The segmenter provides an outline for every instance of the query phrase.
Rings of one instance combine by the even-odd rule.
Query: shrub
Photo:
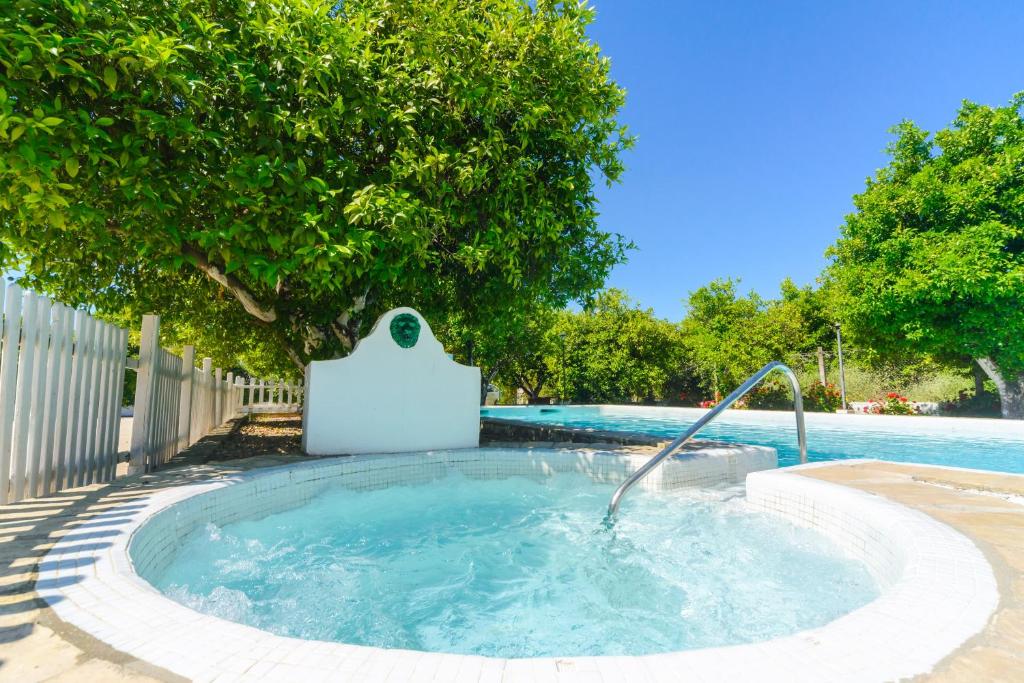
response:
[[[792,407],[792,391],[787,383],[769,380],[751,390],[745,398],[748,406],[753,409],[771,410],[788,409]]]
[[[840,391],[834,384],[830,383],[823,384],[819,381],[815,381],[807,387],[804,393],[804,406],[807,410],[819,412],[834,412],[840,408],[842,404],[841,395]]]
[[[913,404],[905,397],[896,392],[888,392],[884,398],[871,399],[868,406],[863,409],[864,412],[871,414],[904,415],[913,415],[919,413]]]
[[[997,394],[986,392],[976,395],[972,391],[961,390],[956,399],[940,402],[939,410],[941,414],[947,415],[969,417],[1000,417],[1000,402]]]

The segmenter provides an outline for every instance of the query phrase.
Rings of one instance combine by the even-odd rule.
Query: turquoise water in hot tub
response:
[[[332,487],[299,508],[221,526],[208,525],[189,536],[169,567],[159,575],[145,577],[166,594],[195,609],[283,635],[374,646],[503,657],[641,654],[764,640],[824,624],[878,597],[878,587],[860,563],[844,557],[819,534],[749,510],[741,497],[727,491],[651,493],[626,497],[614,533],[600,526],[613,487],[574,473],[541,478],[470,479],[451,469],[446,476],[429,483],[366,491]]]
[[[866,458],[961,467],[1024,474],[1024,422],[919,416],[901,418],[853,415],[827,415],[819,413],[806,413],[809,461]],[[556,425],[603,430],[627,431],[676,438],[706,410],[690,409],[601,406],[554,406],[550,407],[487,407],[481,415]],[[793,412],[727,411],[698,433],[696,438],[768,446],[777,449],[780,467],[799,463]]]

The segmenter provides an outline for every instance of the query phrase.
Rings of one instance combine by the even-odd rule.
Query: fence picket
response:
[[[76,352],[80,365],[78,394],[77,398],[75,446],[71,454],[74,463],[72,485],[77,487],[85,484],[85,474],[87,454],[87,445],[89,438],[89,426],[90,382],[92,366],[92,352],[95,335],[95,322],[92,317],[83,314],[82,323],[82,332]]]
[[[66,436],[65,469],[65,489],[76,486],[76,472],[78,464],[76,458],[79,440],[79,427],[82,420],[82,412],[83,402],[81,398],[82,390],[85,383],[84,378],[85,363],[82,351],[85,343],[87,314],[82,310],[75,310],[74,323],[75,332],[71,363],[72,379],[69,398],[69,406],[68,431]]]
[[[5,504],[9,501],[10,489],[11,460],[18,370],[18,356],[21,332],[22,292],[18,285],[12,284],[7,287],[4,299],[4,321],[2,343],[2,353],[0,353],[0,504]]]
[[[53,429],[52,455],[55,469],[53,481],[53,491],[61,491],[65,486],[65,477],[69,426],[71,422],[70,414],[72,401],[72,361],[74,345],[74,327],[75,313],[71,308],[63,307],[61,312],[63,337],[60,353],[60,369],[56,407],[56,417]]]
[[[43,417],[48,364],[52,306],[50,300],[44,297],[39,297],[36,302],[37,310],[37,329],[34,346],[34,372],[31,396],[29,436],[25,459],[26,465],[26,486],[21,497],[37,497],[38,492],[42,454],[43,429],[44,425]]]
[[[182,367],[179,403],[177,439],[177,447],[179,451],[187,448],[190,442],[190,436],[194,382],[194,366],[195,350],[194,346],[188,345],[183,348]]]
[[[18,361],[17,395],[14,416],[14,443],[12,455],[10,501],[18,501],[24,497],[28,459],[29,436],[31,429],[32,396],[36,379],[34,370],[39,327],[38,321],[39,309],[37,296],[27,291],[25,295],[21,346]]]
[[[139,362],[137,374],[136,397],[133,421],[133,429],[129,473],[142,472],[146,471],[149,430],[149,422],[152,403],[156,354],[158,350],[159,318],[153,315],[145,315],[143,319],[140,343]]]
[[[60,380],[60,375],[64,338],[64,306],[56,303],[51,310],[52,317],[48,360],[44,394],[45,404],[43,409],[42,430],[38,462],[39,480],[36,486],[32,487],[32,495],[46,495],[50,492],[53,479],[53,447]]]
[[[218,367],[215,371],[213,398],[213,424],[218,425],[222,422],[223,408],[222,385],[222,369]]]
[[[111,481],[115,478],[119,448],[120,418],[121,406],[123,395],[127,339],[127,330],[115,327],[111,351],[110,377],[112,390],[109,396],[107,419],[109,425],[105,447],[105,468],[104,481]]]
[[[109,425],[107,414],[109,401],[108,396],[112,389],[109,371],[111,360],[110,350],[112,346],[114,327],[102,322],[101,329],[100,342],[98,346],[97,361],[98,387],[96,401],[96,419],[93,427],[96,434],[94,447],[92,448],[91,483],[97,483],[105,480],[107,432]]]

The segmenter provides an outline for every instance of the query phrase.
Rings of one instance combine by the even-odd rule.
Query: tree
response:
[[[539,395],[531,389],[532,368],[540,367],[530,362],[542,357],[544,337],[550,329],[555,312],[541,305],[503,310],[493,310],[465,301],[463,306],[452,314],[438,328],[438,336],[446,348],[453,350],[454,358],[466,364],[479,366],[481,370],[480,402],[483,406],[490,386],[501,376],[515,377],[533,399]],[[537,392],[543,386],[544,377],[542,373],[536,380]]]
[[[501,364],[492,366],[497,368],[496,377],[507,390],[522,389],[530,400],[537,401],[545,390],[552,390],[552,370],[556,367],[552,360],[558,351],[555,324],[561,313],[540,306],[525,315],[516,319],[519,324],[504,340],[501,350]]]
[[[546,362],[549,387],[559,398],[586,403],[650,402],[672,398],[672,390],[684,383],[680,379],[688,370],[676,325],[656,317],[651,309],[642,309],[621,291],[610,289],[598,295],[592,304],[579,313],[565,311],[558,316],[547,337]]]
[[[1024,93],[1016,95],[1007,107],[995,108],[964,102],[952,125],[932,136],[907,120],[894,128],[895,140],[889,147],[890,163],[868,180],[866,190],[854,197],[855,212],[847,216],[839,241],[829,250],[832,261],[827,273],[844,295],[842,314],[858,333],[881,349],[914,349],[945,358],[971,357],[983,368],[999,390],[1003,417],[1024,419],[1024,162]]]
[[[769,362],[777,359],[792,365],[801,355],[816,348],[828,328],[814,292],[811,288],[800,289],[787,279],[782,286],[782,299],[766,300],[754,293],[744,297],[738,295],[736,289],[737,281],[725,279],[713,281],[689,294],[687,315],[681,326],[684,343],[706,388],[714,395],[730,393],[749,376]]]
[[[220,291],[245,315],[210,321],[240,334],[254,329],[281,348],[295,364],[345,354],[383,310],[396,303],[415,305],[430,318],[442,319],[463,300],[502,300],[507,310],[540,301],[557,307],[595,292],[628,245],[597,228],[593,179],[617,180],[622,170],[619,153],[632,142],[616,119],[624,94],[609,78],[609,63],[584,33],[594,11],[575,2],[366,0],[275,2],[271,0],[16,0],[0,12],[0,230],[4,265],[22,267],[29,283],[73,303],[87,302],[114,311],[127,307],[170,315],[164,290],[194,285],[196,273],[213,284],[196,292],[213,298]]]

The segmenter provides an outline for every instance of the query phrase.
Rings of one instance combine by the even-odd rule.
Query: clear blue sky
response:
[[[1024,86],[1024,0],[917,0],[691,2],[664,0],[590,0],[599,13],[590,33],[611,59],[613,78],[629,92],[622,119],[638,137],[636,148],[625,156],[627,171],[621,183],[599,191],[602,228],[630,237],[639,247],[608,281],[666,318],[680,319],[686,293],[717,277],[740,277],[743,289],[775,296],[779,282],[788,275],[799,284],[813,283],[826,262],[824,254],[867,177],[884,164],[888,129],[905,117],[932,131],[950,123],[962,98],[1000,106]]]

